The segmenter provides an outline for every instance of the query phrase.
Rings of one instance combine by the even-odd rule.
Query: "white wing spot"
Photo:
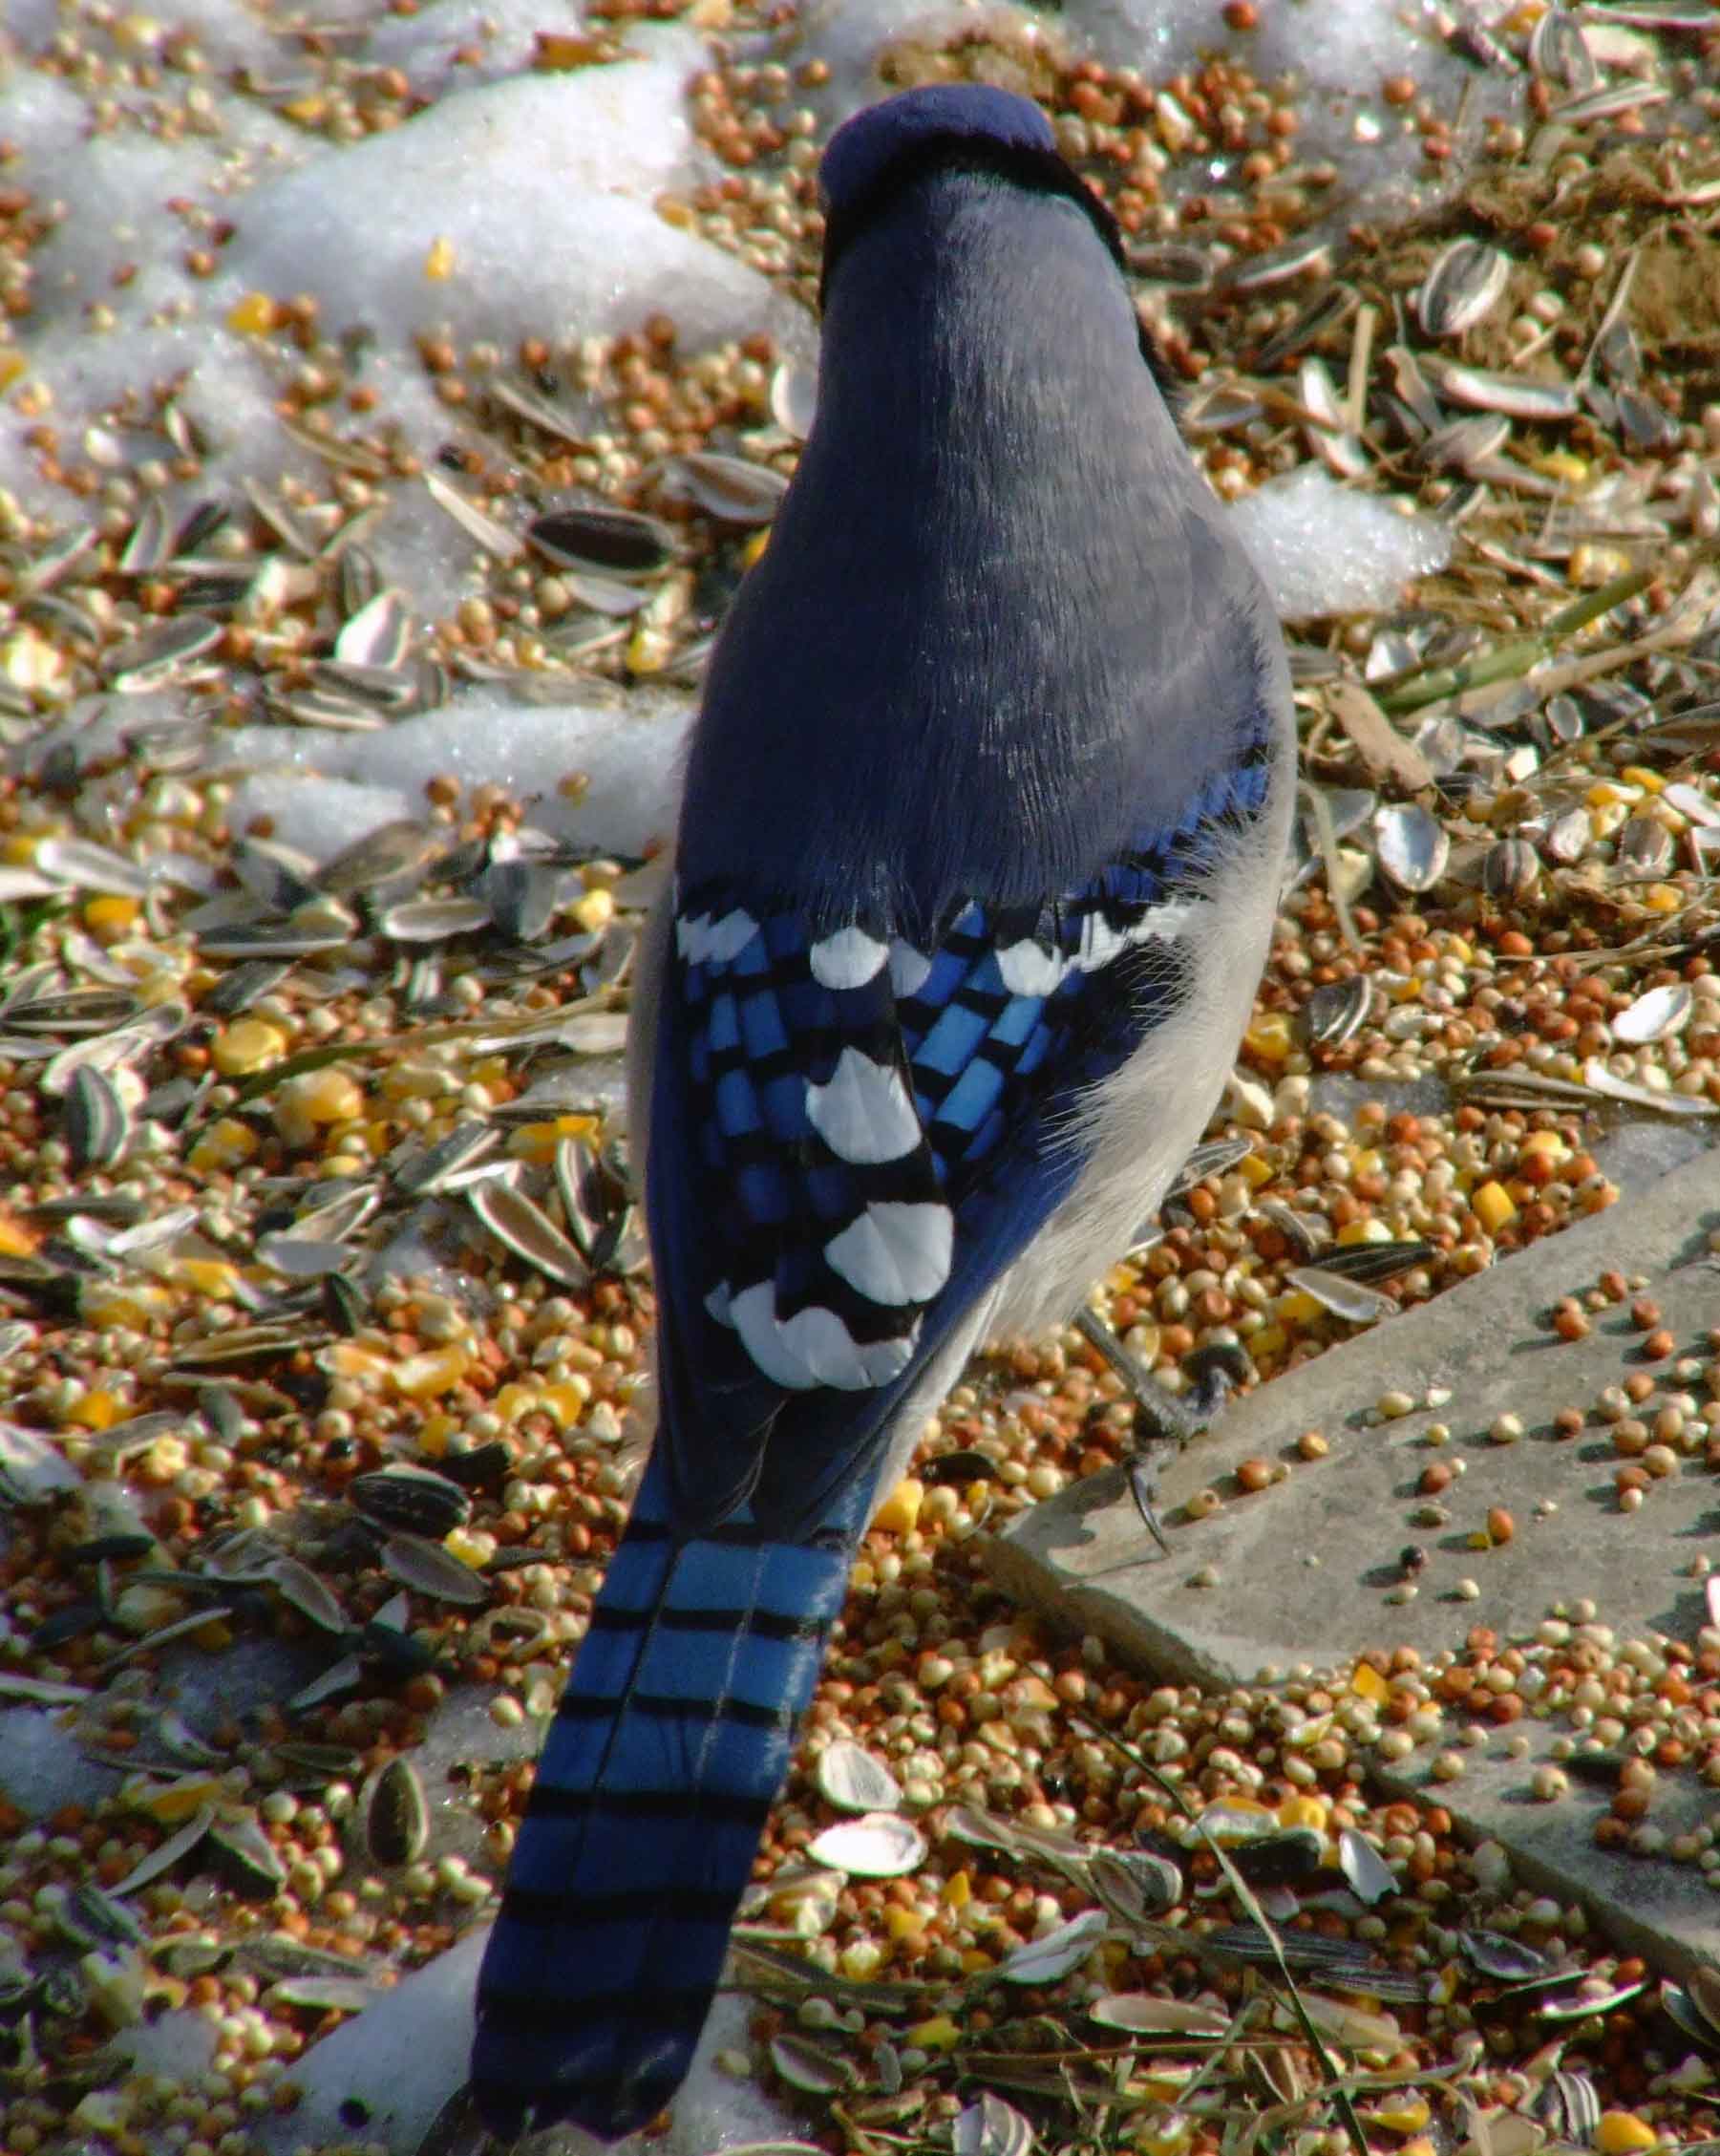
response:
[[[1062,982],[1067,969],[1061,954],[1028,938],[997,951],[997,963],[1006,990],[1012,995],[1042,997],[1050,996]]]
[[[1137,944],[1151,940],[1173,940],[1186,933],[1196,923],[1198,909],[1209,902],[1199,897],[1167,901],[1150,910],[1127,931],[1129,943]]]
[[[776,1318],[774,1285],[765,1280],[733,1296],[731,1306],[732,1317],[750,1356],[765,1376],[789,1390],[810,1390],[822,1385],[847,1391],[866,1390],[890,1381],[908,1366],[914,1352],[919,1323],[906,1334],[877,1343],[858,1344],[838,1315],[818,1306],[809,1307],[784,1322]]]
[[[926,1303],[942,1290],[949,1275],[953,1248],[953,1219],[949,1208],[938,1203],[878,1202],[872,1204],[824,1247],[824,1256],[834,1270],[869,1300],[890,1306]]]
[[[808,954],[811,972],[820,985],[833,990],[857,989],[871,981],[885,965],[890,948],[857,927],[850,927],[828,936],[810,947]]]
[[[738,955],[758,932],[758,923],[743,908],[736,907],[714,921],[707,913],[678,920],[676,929],[678,952],[690,963],[729,962]]]
[[[1094,973],[1113,961],[1130,943],[1129,933],[1113,929],[1100,912],[1093,911],[1082,916],[1079,947],[1072,962],[1074,970]]]
[[[850,1045],[843,1049],[829,1083],[821,1085],[809,1081],[805,1092],[808,1119],[837,1157],[855,1164],[872,1164],[902,1158],[923,1141],[919,1117],[899,1071],[883,1067]]]
[[[898,997],[906,998],[916,995],[931,971],[932,958],[902,939],[894,939],[889,948],[889,965],[891,985]]]

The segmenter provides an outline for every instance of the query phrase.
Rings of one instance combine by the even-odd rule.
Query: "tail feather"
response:
[[[848,1492],[843,1513],[808,1544],[765,1541],[742,1520],[684,1540],[668,1524],[664,1471],[653,1462],[611,1566],[545,1745],[481,1970],[471,2084],[491,2130],[506,2137],[568,2118],[605,2140],[637,2128],[662,2107],[684,2077],[721,1973],[733,1911],[748,1881],[767,1814],[787,1773],[798,1716],[812,1697],[829,1627],[840,1610],[865,1494]]]

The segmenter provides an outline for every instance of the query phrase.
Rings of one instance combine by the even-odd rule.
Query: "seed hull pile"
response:
[[[277,370],[279,427],[316,473],[211,491],[200,435],[166,380],[68,430],[31,364],[31,261],[53,219],[20,174],[0,198],[7,320],[0,370],[46,492],[0,510],[0,1713],[53,1729],[86,1795],[0,1820],[0,2146],[247,2156],[297,2095],[315,2039],[481,1920],[508,1858],[534,1746],[626,1511],[651,1294],[613,1101],[648,864],[571,845],[506,785],[432,775],[414,813],[324,859],[233,813],[238,723],[366,734],[406,725],[472,687],[539,705],[693,685],[794,464],[813,385],[768,332],[695,352],[665,312],[612,339],[467,347],[427,315],[417,353],[449,432],[428,466],[306,294],[254,292],[237,324]],[[1073,55],[1010,18],[884,53],[885,82],[970,74],[1031,90],[1119,215],[1198,456],[1226,499],[1305,464],[1449,521],[1452,561],[1388,615],[1306,624],[1294,653],[1308,788],[1292,886],[1212,1159],[1093,1298],[1132,1354],[1176,1390],[1203,1355],[1271,1377],[1615,1200],[1604,1142],[1623,1118],[1720,1113],[1720,976],[1711,971],[1720,699],[1720,180],[1716,20],[1698,6],[1544,9],[1466,13],[1475,93],[1450,111],[1405,75],[1364,89],[1372,127],[1419,146],[1427,202],[1366,223],[1306,133],[1298,82],[1253,72],[1254,7],[1215,9],[1212,58],[1170,79]],[[1128,1454],[1134,1411],[1118,1378],[1074,1329],[977,1361],[869,1536],[796,1776],[770,1826],[735,1963],[755,2002],[751,2057],[829,2148],[1133,2147],[1149,2156],[1274,2146],[1624,2150],[1708,2139],[1720,1999],[1618,1955],[1438,1808],[1380,1796],[1370,1769],[1524,1715],[1559,1722],[1567,1778],[1612,1777],[1605,1834],[1710,1887],[1714,1829],[1654,1842],[1655,1776],[1720,1782],[1720,1632],[1626,1641],[1575,1602],[1517,1641],[1457,1620],[1444,1654],[1395,1648],[1204,1698],[1035,1627],[987,1586],[975,1535]],[[721,175],[655,207],[804,297],[816,284],[826,67],[793,16],[690,10],[716,39],[689,108]],[[158,135],[202,112],[198,37],[88,9],[27,62]],[[1593,1404],[1635,1491],[1715,1466],[1714,1339],[1670,1343],[1641,1392]],[[425,96],[339,36],[307,32],[291,82],[240,86],[307,132],[347,141],[407,122]],[[368,542],[408,487],[480,549],[481,582],[440,614],[380,579]],[[191,2076],[132,2063],[138,2032],[178,2013],[207,2023],[213,2057]],[[625,59],[627,11],[538,43],[546,73]],[[446,1715],[477,1697],[497,1741],[425,1771]],[[1550,1320],[1566,1337],[1642,1287],[1606,1275]],[[218,1707],[221,1672],[266,1649],[269,1680]]]

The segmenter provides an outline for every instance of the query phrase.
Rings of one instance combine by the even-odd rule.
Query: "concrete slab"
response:
[[[1270,1682],[1299,1663],[1347,1673],[1369,1649],[1461,1650],[1473,1626],[1522,1640],[1561,1603],[1589,1597],[1621,1641],[1666,1634],[1693,1643],[1709,1613],[1692,1560],[1720,1553],[1720,1476],[1708,1466],[1700,1428],[1720,1416],[1705,1378],[1720,1362],[1707,1336],[1720,1322],[1720,1265],[1709,1240],[1720,1227],[1720,1154],[1710,1150],[1622,1204],[1293,1371],[1241,1401],[1165,1470],[1158,1494],[1171,1554],[1161,1555],[1140,1524],[1120,1470],[1094,1477],[1036,1506],[985,1545],[993,1578],[1013,1596],[1105,1639],[1122,1659],[1172,1680],[1217,1688]],[[1565,1726],[1526,1718],[1463,1755],[1464,1772],[1436,1794],[1474,1831],[1504,1842],[1523,1877],[1566,1900],[1581,1896],[1614,1932],[1670,1968],[1720,1954],[1720,1901],[1692,1868],[1599,1851],[1591,1834],[1611,1792],[1577,1787],[1557,1805],[1535,1801],[1529,1776]],[[1657,1390],[1636,1414],[1650,1423],[1671,1391],[1694,1395],[1699,1434],[1633,1513],[1619,1509],[1613,1431],[1591,1417],[1600,1395],[1640,1372]],[[1649,1361],[1628,1299],[1591,1315],[1587,1338],[1562,1341],[1548,1321],[1561,1296],[1583,1296],[1607,1270],[1644,1277],[1674,1352]],[[1673,1836],[1720,1814],[1720,1794],[1688,1774],[1663,1778],[1654,1822]],[[1420,1525],[1423,1470],[1441,1462],[1462,1467],[1438,1500],[1451,1515],[1443,1526]],[[1253,1495],[1236,1482],[1238,1463],[1259,1458],[1286,1463],[1285,1479]],[[1379,1780],[1399,1790],[1426,1790],[1432,1754],[1423,1748]],[[1503,1546],[1473,1548],[1495,1506],[1510,1512],[1516,1531]],[[1400,1551],[1412,1543],[1426,1553],[1412,1600],[1404,1601]],[[1411,1415],[1380,1421],[1376,1406],[1392,1390],[1423,1403]],[[1591,1418],[1573,1439],[1556,1436],[1553,1417],[1568,1405]],[[1190,1518],[1185,1501],[1204,1487],[1223,1500],[1206,1518]],[[1324,1433],[1328,1456],[1306,1462],[1296,1442],[1310,1428]],[[1523,1424],[1516,1442],[1493,1442],[1490,1428],[1507,1413]]]

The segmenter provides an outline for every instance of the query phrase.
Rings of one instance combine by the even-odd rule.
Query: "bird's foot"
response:
[[[1172,1394],[1120,1340],[1109,1325],[1088,1307],[1075,1313],[1076,1329],[1124,1382],[1137,1411],[1135,1452],[1128,1465],[1131,1492],[1144,1525],[1166,1554],[1169,1547],[1157,1507],[1157,1486],[1165,1463],[1218,1417],[1232,1393],[1251,1375],[1247,1356],[1240,1347],[1227,1344],[1204,1348],[1185,1358],[1182,1368],[1189,1382],[1184,1393]]]

